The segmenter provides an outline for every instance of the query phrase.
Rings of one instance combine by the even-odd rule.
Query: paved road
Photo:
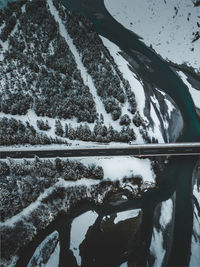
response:
[[[13,158],[33,158],[35,155],[41,158],[70,157],[78,157],[101,156],[128,156],[126,155],[143,157],[148,156],[166,156],[185,155],[183,156],[190,155],[200,155],[200,143],[185,143],[181,144],[156,144],[134,145],[128,145],[125,147],[118,147],[112,148],[108,146],[106,147],[96,147],[86,148],[78,149],[80,148],[73,149],[49,150],[19,150],[15,149],[6,151],[5,150],[0,152],[0,158],[4,159],[8,157]]]

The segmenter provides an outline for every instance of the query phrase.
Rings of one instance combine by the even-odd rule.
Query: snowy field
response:
[[[140,159],[132,157],[128,157],[120,156],[119,157],[101,158],[90,158],[80,159],[81,163],[85,165],[90,165],[94,163],[103,168],[104,172],[104,179],[116,180],[120,179],[125,176],[130,177],[131,175],[138,176],[142,176],[143,178],[143,182],[147,182],[154,183],[155,181],[155,175],[152,169],[151,162],[149,159]]]
[[[190,66],[194,67],[196,70],[200,71],[200,40],[193,42],[195,37],[193,33],[200,31],[198,26],[200,11],[200,7],[194,7],[193,1],[169,0],[162,0],[158,1],[154,0],[114,0],[105,0],[106,7],[114,18],[128,29],[139,35],[148,46],[152,45],[153,49],[164,58],[179,64],[186,63]]]
[[[93,225],[98,216],[96,212],[90,211],[87,212],[79,216],[73,220],[72,224],[71,233],[70,248],[73,252],[73,253],[76,258],[78,264],[80,265],[81,263],[81,258],[79,254],[79,246],[83,241],[84,240],[87,233],[89,227]]]
[[[172,220],[173,208],[173,203],[171,199],[167,199],[169,200],[162,202],[160,220],[159,218],[159,223],[160,229],[157,229],[155,226],[153,229],[153,233],[150,248],[151,253],[154,255],[155,259],[154,267],[158,267],[162,266],[162,264],[166,251],[166,250],[164,247],[164,234],[163,234],[166,229],[166,228],[171,221]]]
[[[177,72],[180,77],[184,83],[185,83],[188,88],[192,98],[196,107],[200,109],[200,90],[198,90],[192,87],[192,85],[188,82],[187,77],[183,72],[179,71]]]

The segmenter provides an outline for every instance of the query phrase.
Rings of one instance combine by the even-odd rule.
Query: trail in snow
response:
[[[81,185],[90,187],[92,185],[98,184],[99,182],[99,181],[88,179],[82,179],[78,181],[74,182],[72,182],[66,181],[62,179],[58,179],[60,180],[51,187],[47,189],[42,193],[40,195],[35,202],[32,203],[20,212],[12,217],[8,219],[5,222],[1,223],[0,221],[0,227],[5,226],[14,227],[16,223],[20,220],[29,216],[34,210],[38,208],[41,203],[41,201],[54,191],[53,190],[59,187],[63,187],[66,188],[72,186],[76,187]]]
[[[104,122],[106,126],[109,126],[109,124],[113,124],[112,125],[115,129],[119,127],[119,123],[113,121],[111,115],[106,112],[103,104],[100,98],[97,94],[97,91],[93,82],[92,78],[88,73],[81,60],[81,56],[75,46],[72,39],[68,33],[65,26],[62,21],[60,17],[58,12],[54,6],[52,2],[52,0],[47,0],[51,14],[54,16],[56,22],[58,22],[61,36],[64,37],[71,51],[74,56],[77,66],[81,73],[82,78],[84,82],[84,84],[88,86],[95,102],[97,113],[101,114],[102,113],[104,117]]]

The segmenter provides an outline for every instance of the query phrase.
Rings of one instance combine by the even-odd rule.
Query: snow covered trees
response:
[[[128,115],[126,114],[122,116],[120,120],[120,125],[126,125],[126,126],[130,125],[131,121]]]
[[[119,118],[121,114],[121,109],[119,105],[115,99],[113,98],[115,97],[108,97],[110,98],[106,98],[104,101],[105,109],[107,113],[111,113],[113,121],[114,120],[120,119]]]
[[[1,24],[5,21],[6,26],[1,29],[0,37],[4,40],[8,38],[8,48],[4,54],[3,61],[0,68],[0,86],[2,89],[0,100],[0,112],[23,115],[27,113],[28,109],[33,109],[38,116],[48,116],[48,117],[69,119],[75,117],[80,121],[94,122],[96,118],[96,111],[93,99],[88,87],[85,86],[72,53],[65,39],[60,35],[56,21],[49,11],[46,4],[46,0],[34,0],[32,1],[27,1],[24,13],[20,13],[24,1],[18,1],[9,5],[2,11]],[[8,35],[13,28],[16,23],[16,28],[13,35]]]
[[[3,55],[0,65],[0,86],[2,89],[0,93],[0,111],[7,114],[18,115],[26,115],[29,109],[34,110],[37,116],[46,116],[57,120],[66,119],[76,119],[79,124],[76,130],[67,124],[68,129],[61,129],[61,125],[57,122],[55,131],[56,135],[63,137],[67,137],[72,140],[76,139],[87,141],[96,141],[100,142],[121,141],[127,139],[131,140],[131,135],[124,139],[124,133],[113,131],[113,129],[104,125],[98,125],[99,131],[94,131],[84,122],[91,123],[95,123],[95,128],[99,123],[94,100],[90,90],[89,85],[84,84],[83,78],[74,56],[72,47],[69,47],[68,42],[60,33],[58,24],[53,13],[50,12],[46,0],[34,0],[32,1],[20,0],[9,5],[4,9],[0,11],[1,16],[0,19],[1,33],[7,24],[12,33],[7,36],[8,46]],[[72,13],[66,9],[57,1],[52,1],[58,10],[61,19],[73,41],[79,53],[80,59],[88,73],[91,77],[107,113],[110,113],[113,120],[118,120],[122,126],[131,126],[132,122],[139,125],[138,119],[135,115],[136,109],[136,105],[135,96],[130,87],[129,82],[125,80],[114,60],[95,31],[91,22],[84,17]],[[17,133],[0,138],[1,144],[17,144],[21,143],[40,144],[48,144],[52,142],[44,133],[35,134],[27,127],[26,131],[22,131],[21,135],[25,135],[20,141]],[[122,116],[122,106],[129,101],[129,110],[135,117],[131,121],[126,115]],[[38,118],[37,127],[42,131],[46,131],[50,127],[43,121]],[[16,19],[13,33],[14,18]]]
[[[50,127],[48,122],[46,119],[45,123],[43,120],[37,120],[36,124],[37,122],[37,127],[41,130],[46,131],[52,128]]]
[[[64,133],[62,125],[60,121],[61,120],[56,120],[55,125],[55,134],[62,137]]]
[[[124,125],[119,133],[118,131],[117,131],[113,129],[112,124],[108,127],[105,126],[102,120],[97,120],[94,126],[93,130],[92,131],[86,122],[84,125],[80,124],[77,128],[73,128],[71,124],[65,124],[65,131],[64,136],[72,140],[78,139],[79,140],[86,141],[90,141],[101,142],[106,143],[114,141],[115,142],[127,142],[132,141],[136,139],[133,129],[128,126]],[[128,119],[125,115],[125,119],[127,119],[128,121]]]
[[[16,23],[16,17],[14,16],[12,16],[8,18],[7,17],[6,24],[2,30],[0,35],[0,39],[4,42],[6,41],[10,33],[13,29]]]
[[[1,118],[0,119],[0,145],[4,145],[9,146],[7,145],[28,144],[34,145],[38,144],[42,144],[42,145],[54,143],[67,143],[66,141],[62,141],[57,138],[49,138],[46,134],[42,133],[37,133],[34,127],[27,122],[25,124],[20,121],[13,118],[9,119],[5,117]],[[45,127],[47,126],[45,123]]]
[[[2,221],[6,220],[5,219],[14,215],[37,199],[38,196],[47,188],[51,186],[57,182],[58,178],[62,178],[66,180],[75,181],[82,178],[97,179],[99,180],[103,178],[103,171],[102,167],[94,165],[86,166],[79,162],[66,160],[62,160],[58,158],[55,160],[40,160],[37,156],[34,161],[29,161],[25,160],[20,162],[10,159],[6,162],[0,160],[0,176],[1,180],[0,185],[1,204],[3,204],[1,211]]]

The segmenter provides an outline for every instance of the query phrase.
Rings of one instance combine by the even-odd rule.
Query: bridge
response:
[[[62,157],[66,158],[75,157],[89,157],[118,156],[134,156],[141,157],[164,156],[185,156],[200,155],[200,142],[196,143],[174,143],[152,144],[143,144],[139,145],[133,144],[121,146],[102,145],[80,148],[79,146],[71,148],[71,146],[63,145],[61,149],[45,148],[37,149],[26,147],[23,151],[19,148],[8,149],[7,150],[5,146],[0,152],[0,159],[5,159],[8,157],[17,159],[24,158],[34,158],[36,155],[40,158],[51,158]]]

